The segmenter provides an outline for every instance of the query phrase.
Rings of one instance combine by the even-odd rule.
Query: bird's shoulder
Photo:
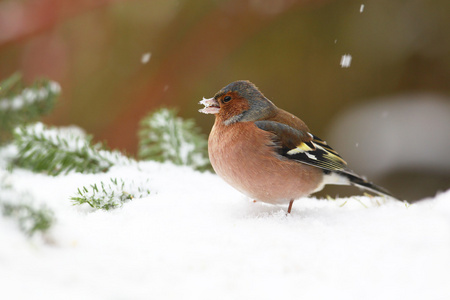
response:
[[[303,131],[305,132],[309,132],[309,129],[307,125],[301,119],[294,115],[282,109],[278,108],[277,109],[274,114],[273,114],[265,120],[285,124],[297,130]]]

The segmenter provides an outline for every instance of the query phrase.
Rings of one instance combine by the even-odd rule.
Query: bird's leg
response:
[[[292,207],[294,200],[292,200],[289,202],[288,211],[287,209],[287,214],[290,214],[291,212]]]

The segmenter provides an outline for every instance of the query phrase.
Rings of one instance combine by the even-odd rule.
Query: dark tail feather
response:
[[[346,172],[337,172],[341,175],[347,178],[351,184],[359,188],[361,188],[375,193],[382,196],[387,196],[396,199],[390,192],[385,189],[370,182],[360,177],[355,174],[351,174]]]

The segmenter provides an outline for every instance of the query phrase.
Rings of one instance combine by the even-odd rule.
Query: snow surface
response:
[[[96,174],[73,173],[52,177],[18,169],[10,172],[0,169],[0,178],[15,190],[32,196],[37,203],[44,203],[54,211],[57,221],[47,234],[27,238],[10,218],[0,217],[0,298],[5,299],[256,299],[436,299],[450,299],[450,190],[413,205],[381,198],[357,197],[332,200],[306,198],[296,201],[289,216],[285,215],[286,207],[253,202],[230,187],[214,174],[202,173],[167,163],[140,162],[135,165],[113,167],[108,173]],[[109,211],[95,211],[88,206],[74,206],[69,199],[76,194],[77,188],[98,182],[120,177],[126,181],[148,182],[150,196],[128,202],[120,208]]]

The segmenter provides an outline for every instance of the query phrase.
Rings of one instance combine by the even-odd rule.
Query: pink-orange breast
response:
[[[273,204],[282,203],[308,195],[315,191],[322,181],[323,174],[320,169],[284,158],[276,154],[271,137],[272,133],[261,130],[251,122],[240,122],[226,126],[217,120],[210,134],[208,146],[210,160],[216,173],[232,186],[253,199]]]

